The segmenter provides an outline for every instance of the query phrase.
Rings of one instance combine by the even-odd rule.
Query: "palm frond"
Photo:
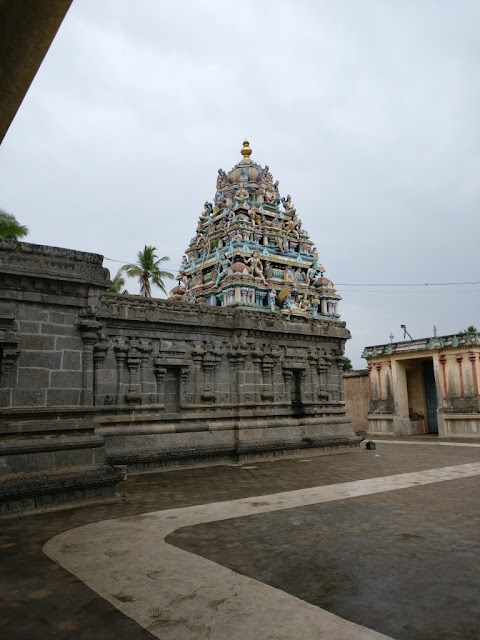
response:
[[[163,293],[167,294],[163,279],[174,279],[174,274],[169,271],[160,269],[160,265],[164,262],[168,261],[169,257],[165,256],[158,258],[156,254],[156,247],[150,245],[145,245],[143,250],[137,252],[137,263],[124,265],[123,269],[128,276],[138,279],[140,287],[140,295],[147,297],[152,297],[151,286],[153,284],[161,289]]]
[[[127,264],[123,266],[123,270],[124,270],[128,277],[136,278],[142,275],[144,270],[137,265],[135,264]]]
[[[112,284],[108,290],[108,291],[112,292],[119,293],[125,285],[125,279],[123,276],[123,268],[119,269],[112,282]],[[122,292],[125,293],[125,290]]]
[[[29,232],[27,227],[19,223],[13,215],[3,210],[0,210],[0,237],[5,238],[11,238],[16,240],[20,237],[26,236]]]

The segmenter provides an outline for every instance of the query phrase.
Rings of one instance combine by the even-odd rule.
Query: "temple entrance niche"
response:
[[[290,394],[292,406],[294,413],[303,413],[302,388],[302,382],[304,375],[304,370],[292,370],[290,378]]]
[[[167,367],[164,380],[164,409],[166,413],[175,413],[179,412],[180,402],[180,368],[176,367]]]
[[[438,433],[437,409],[438,407],[433,366],[433,362],[431,358],[406,359],[402,363],[405,372],[406,392],[406,400],[404,408],[402,412],[404,417],[409,418],[412,434],[431,433]],[[401,399],[401,386],[398,390]]]
[[[425,393],[426,409],[426,416],[428,432],[438,434],[438,417],[437,410],[438,406],[435,381],[433,365],[433,360],[429,359],[422,362],[423,376]]]

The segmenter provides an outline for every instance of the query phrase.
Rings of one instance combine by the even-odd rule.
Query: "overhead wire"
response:
[[[430,283],[336,283],[335,286],[337,291],[352,293],[359,293],[359,291],[348,289],[340,289],[337,287],[364,287],[375,286],[400,287],[430,287],[453,286],[467,286],[480,284],[480,281],[466,281],[462,282],[452,282]],[[449,291],[401,291],[400,293],[480,293],[480,290],[451,290]],[[399,293],[396,291],[374,290],[362,290],[362,293],[381,293],[386,294]],[[129,261],[104,257],[105,260],[122,264],[127,264]]]
[[[447,294],[470,293],[480,293],[480,289],[478,290],[448,290],[426,291],[402,291],[404,290],[399,291],[371,290],[360,290],[340,289],[336,288],[336,291],[344,293],[344,292],[353,293],[359,293],[363,294],[368,293],[395,294],[395,295],[406,294],[423,294],[427,293],[434,294]]]
[[[356,287],[373,286],[383,286],[406,287],[417,287],[440,286],[458,286],[473,285],[480,284],[480,281],[469,281],[465,282],[455,282],[433,283],[336,283],[336,286],[352,286]]]

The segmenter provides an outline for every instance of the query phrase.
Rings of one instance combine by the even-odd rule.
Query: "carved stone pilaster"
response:
[[[336,383],[337,387],[336,391],[337,401],[344,401],[343,382],[343,368],[345,360],[343,353],[335,358],[336,367],[334,367],[336,378]]]
[[[318,397],[318,380],[317,365],[316,358],[308,358],[309,368],[309,389],[310,387],[309,395],[309,401],[310,399],[314,402],[316,402]]]
[[[230,366],[230,378],[231,382],[230,386],[231,390],[231,399],[233,403],[242,404],[245,400],[245,395],[244,386],[242,383],[242,374],[245,368],[246,359],[248,354],[246,342],[239,343],[234,342],[227,356]]]
[[[102,364],[104,360],[107,352],[109,348],[109,344],[107,340],[103,339],[94,345],[93,353],[93,357],[94,363]]]
[[[298,401],[302,403],[306,401],[311,401],[311,395],[306,388],[306,384],[308,377],[307,368],[300,370],[300,386],[298,391],[299,395]]]
[[[263,382],[261,396],[263,400],[271,401],[274,397],[273,386],[273,380],[274,358],[269,355],[264,355],[262,359],[261,368],[262,366]]]
[[[203,391],[201,395],[202,400],[209,402],[213,402],[215,400],[214,381],[214,377],[215,363],[203,363],[204,379],[204,387]]]
[[[18,334],[14,331],[0,331],[0,407],[8,407],[11,403],[11,389],[14,384],[13,380],[16,362],[20,353],[18,346],[19,340]]]
[[[141,404],[142,401],[140,379],[140,368],[142,361],[142,354],[139,348],[139,342],[136,340],[131,340],[126,359],[129,375],[128,389],[125,394],[125,399],[129,405],[136,405]]]
[[[93,350],[98,338],[98,334],[101,324],[94,319],[90,319],[86,318],[79,321],[77,326],[83,343],[82,362],[83,377],[82,386],[82,404],[88,406],[93,406],[94,383]]]
[[[140,353],[141,360],[140,373],[140,390],[143,398],[149,395],[147,385],[148,372],[151,371],[148,366],[149,359],[151,354],[153,350],[153,346],[150,340],[145,340],[143,339],[139,341],[138,350]]]
[[[214,352],[207,351],[203,357],[202,366],[204,377],[204,385],[201,397],[203,401],[214,402],[215,400],[216,382],[215,377],[215,373],[217,362],[217,358]]]
[[[230,392],[231,402],[236,404],[237,400],[237,380],[236,359],[237,357],[235,353],[227,353],[227,359],[229,363],[230,373]]]
[[[166,367],[162,365],[162,364],[158,357],[157,357],[154,364],[154,372],[156,381],[157,389],[157,404],[161,405],[161,408],[164,408],[164,381],[166,373]]]
[[[116,405],[122,404],[123,400],[122,388],[123,380],[123,373],[125,370],[125,365],[128,349],[128,341],[122,337],[117,337],[114,342],[114,346],[113,346],[116,362],[116,378],[117,382],[116,387]]]
[[[254,384],[254,402],[260,402],[262,398],[262,394],[263,380],[261,365],[262,365],[262,353],[256,350],[252,352],[251,356],[253,368]]]
[[[203,349],[199,348],[191,352],[191,358],[193,362],[193,372],[194,376],[193,380],[194,394],[194,402],[199,403],[201,399],[202,387],[202,361],[204,353]]]
[[[318,378],[318,398],[323,401],[328,401],[330,396],[327,390],[327,383],[326,374],[328,367],[327,363],[324,358],[319,358],[316,367]]]
[[[182,366],[180,370],[180,406],[187,402],[187,382],[190,372],[189,366]]]
[[[293,371],[286,369],[282,369],[282,374],[284,379],[285,391],[285,397],[287,402],[291,402],[292,400],[291,387],[291,383],[293,375]]]
[[[102,368],[109,346],[108,340],[102,339],[94,345],[93,352],[94,374],[94,403],[95,405],[99,404],[98,391],[98,371]]]

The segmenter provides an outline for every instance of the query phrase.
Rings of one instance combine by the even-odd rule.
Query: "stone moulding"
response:
[[[350,334],[346,327],[345,322],[339,321],[331,323],[326,320],[317,320],[313,322],[301,317],[293,317],[291,321],[287,321],[279,315],[267,316],[262,312],[226,307],[211,307],[165,300],[144,299],[137,296],[113,294],[107,293],[102,297],[100,306],[98,310],[98,317],[112,320],[116,319],[127,322],[159,323],[166,324],[166,329],[178,328],[178,323],[182,325],[204,326],[206,330],[214,326],[221,329],[226,327],[230,321],[233,328],[265,332],[269,332],[273,335],[280,333],[285,334],[293,338],[300,334],[317,336],[349,338]]]
[[[0,518],[7,518],[39,511],[54,510],[96,502],[112,502],[120,500],[115,491],[116,486],[122,478],[122,473],[111,466],[106,464],[72,469],[53,469],[48,472],[44,471],[12,474],[2,479],[0,486]]]
[[[72,261],[76,262],[96,265],[101,267],[104,259],[102,255],[90,253],[72,249],[21,242],[12,239],[0,238],[0,251],[13,252],[21,264],[22,260],[19,256],[23,256],[24,262],[27,256],[43,256],[47,258],[55,258],[62,261]],[[44,275],[41,271],[38,275]]]
[[[239,446],[232,450],[230,446],[200,449],[196,447],[182,447],[161,451],[155,451],[150,449],[140,450],[124,449],[112,450],[109,456],[111,465],[128,465],[130,472],[135,472],[181,466],[195,466],[199,463],[208,464],[217,464],[269,457],[275,458],[308,455],[322,455],[334,453],[340,453],[357,448],[363,438],[336,437],[314,438],[305,437],[300,442],[288,442],[264,444],[260,443]]]
[[[0,456],[23,454],[72,450],[78,449],[103,447],[104,439],[97,435],[90,436],[77,436],[70,439],[62,436],[58,437],[49,437],[48,440],[44,439],[35,440],[26,438],[19,438],[9,441],[0,441]]]
[[[393,354],[398,354],[415,352],[419,352],[427,350],[443,350],[448,351],[460,346],[476,345],[480,345],[480,334],[477,332],[464,333],[454,334],[438,337],[417,339],[389,344],[385,344],[365,347],[362,357],[367,358],[375,356],[389,356]]]
[[[103,256],[69,249],[30,244],[13,240],[0,238],[0,270],[2,274],[12,274],[26,276],[39,277],[46,279],[65,280],[69,281],[102,285],[109,284],[109,274],[107,269],[103,268]]]

